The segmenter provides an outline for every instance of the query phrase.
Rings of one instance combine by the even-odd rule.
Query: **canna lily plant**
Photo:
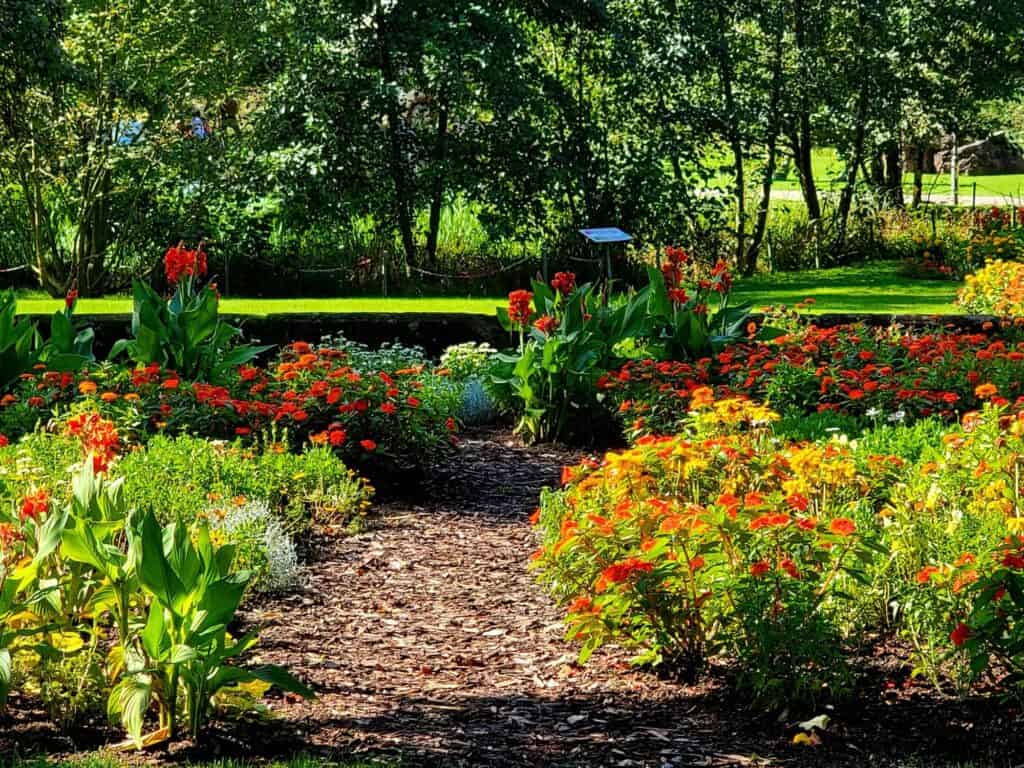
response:
[[[213,283],[200,284],[207,271],[207,257],[201,246],[191,251],[180,244],[169,249],[164,258],[166,278],[175,290],[169,300],[162,299],[146,282],[134,281],[133,292],[132,337],[115,343],[111,351],[111,358],[124,353],[135,362],[145,365],[156,363],[192,380],[214,381],[227,371],[248,363],[261,353],[271,348],[237,344],[242,330],[219,320],[219,295]]]
[[[726,264],[720,260],[711,270],[709,276],[696,280],[690,295],[683,284],[684,271],[691,258],[682,248],[665,248],[663,261],[659,269],[648,267],[649,289],[646,335],[659,358],[667,360],[696,360],[719,352],[729,344],[753,336],[759,339],[775,338],[783,333],[766,327],[758,328],[751,321],[751,306],[747,304],[731,304],[732,277]],[[718,307],[712,311],[711,305],[717,295]]]
[[[643,329],[647,289],[615,306],[605,306],[591,284],[577,286],[574,274],[557,273],[550,285],[534,280],[531,291],[516,291],[511,294],[509,306],[498,310],[499,320],[507,330],[519,332],[518,352],[498,355],[491,373],[491,384],[501,400],[514,402],[521,413],[517,431],[530,441],[542,441],[584,436],[597,406],[595,398],[597,378],[614,360],[616,344],[640,334]]]
[[[239,666],[236,661],[258,642],[255,631],[234,640],[228,631],[252,574],[245,571],[232,572],[233,546],[214,547],[205,524],[190,531],[177,523],[161,528],[151,511],[140,518],[130,535],[129,558],[149,604],[144,625],[134,627],[130,643],[126,644],[124,676],[111,692],[107,712],[120,718],[136,747],[179,738],[183,714],[191,738],[197,738],[210,712],[213,697],[223,689],[259,681],[310,698],[313,692],[279,666],[248,667]],[[158,715],[158,729],[144,736],[143,732],[146,713],[155,704]]]

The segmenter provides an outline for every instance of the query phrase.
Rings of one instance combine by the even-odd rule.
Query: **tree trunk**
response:
[[[800,177],[801,188],[808,211],[808,219],[813,222],[821,219],[822,213],[818,191],[814,175],[812,156],[813,156],[813,142],[811,131],[810,116],[803,111],[799,117],[798,131],[794,148],[795,163]]]
[[[770,209],[771,195],[776,165],[778,136],[780,131],[780,109],[782,93],[783,56],[782,24],[780,20],[774,40],[771,92],[768,119],[768,126],[766,138],[766,161],[762,180],[760,201],[749,245],[741,267],[741,273],[745,276],[751,276],[756,270],[758,254],[766,231]]]
[[[854,196],[858,169],[864,160],[864,153],[866,133],[866,122],[868,101],[866,89],[863,89],[859,98],[855,118],[855,131],[852,151],[847,166],[847,178],[841,194],[837,212],[837,234],[834,246],[838,252],[845,248],[848,222]]]
[[[444,184],[446,176],[446,167],[448,140],[448,130],[449,114],[447,105],[442,101],[439,106],[436,139],[434,155],[433,183],[426,250],[428,262],[435,263],[444,192]]]
[[[395,99],[389,98],[386,114],[388,123],[387,130],[389,149],[389,168],[395,190],[395,203],[398,225],[407,263],[412,264],[416,259],[416,252],[413,230],[410,181],[407,177],[408,170],[403,158],[402,138],[400,130],[403,121],[399,111],[399,107]],[[387,42],[390,36],[383,10],[378,6],[376,21],[381,70],[386,83],[397,83],[396,73],[390,50]]]
[[[821,207],[814,175],[812,159],[813,140],[809,109],[806,96],[801,87],[797,123],[793,145],[795,164],[799,173],[801,186],[810,222],[821,220]],[[806,31],[804,25],[804,12],[803,3],[798,0],[794,6],[794,35],[797,52],[797,57],[801,56],[806,44]],[[801,78],[804,84],[810,79],[805,67],[800,67]]]
[[[734,91],[734,72],[726,35],[726,21],[721,5],[718,9],[720,36],[717,50],[719,74],[725,110],[724,123],[733,157],[733,165],[735,188],[736,218],[736,247],[734,259],[738,269],[743,267],[746,250],[746,222],[744,152]]]
[[[897,208],[905,208],[905,201],[903,191],[903,178],[902,149],[898,141],[894,141],[886,146],[884,161],[885,184],[889,197],[889,202]]]
[[[920,206],[923,196],[923,179],[925,155],[924,147],[919,144],[915,145],[915,158],[913,176],[913,190],[912,207],[916,209]]]

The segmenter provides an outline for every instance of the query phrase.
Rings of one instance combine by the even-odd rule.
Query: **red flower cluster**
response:
[[[783,412],[815,402],[817,410],[908,420],[935,415],[951,419],[988,401],[1001,406],[1024,397],[1024,343],[1008,341],[986,333],[914,332],[895,334],[889,329],[873,329],[850,325],[828,328],[808,327],[773,341],[736,343],[715,356],[689,364],[634,361],[600,378],[598,388],[612,390],[621,410],[644,420],[633,430],[667,434],[687,410],[695,392],[710,384],[717,398],[741,395],[763,400],[774,379],[785,371],[787,387],[771,389],[772,407]]]
[[[689,255],[684,249],[670,246],[665,248],[664,255],[664,261],[661,263],[660,268],[671,296],[674,289],[679,289],[684,278],[682,267],[688,263],[689,259]]]
[[[563,296],[567,296],[576,288],[576,275],[571,272],[557,272],[551,282],[551,287]]]
[[[175,246],[173,246],[166,251],[164,257],[165,274],[169,283],[175,285],[184,277],[204,277],[207,271],[207,256],[201,244],[194,250],[185,249],[184,242],[180,242]]]
[[[532,312],[531,307],[533,296],[532,292],[520,289],[509,293],[509,299],[508,312],[511,322],[516,325],[524,328],[528,326]]]
[[[558,319],[549,315],[543,315],[534,322],[533,327],[546,336],[551,334],[559,325]]]

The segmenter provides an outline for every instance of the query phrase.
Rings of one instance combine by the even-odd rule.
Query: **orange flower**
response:
[[[915,579],[918,584],[925,584],[929,582],[933,574],[939,572],[939,568],[933,565],[927,565],[917,572]]]
[[[977,386],[974,391],[976,397],[980,399],[986,399],[998,394],[998,389],[994,384],[986,383]]]
[[[831,520],[829,524],[829,528],[831,532],[840,536],[847,536],[851,535],[856,531],[856,527],[853,521],[848,518],[842,517]]]
[[[96,392],[97,386],[95,382],[88,380],[83,380],[79,385],[78,389],[81,394],[86,395],[92,394]]]
[[[705,386],[694,389],[691,395],[691,401],[690,406],[692,410],[696,410],[708,407],[712,405],[714,401],[714,394],[712,388]]]

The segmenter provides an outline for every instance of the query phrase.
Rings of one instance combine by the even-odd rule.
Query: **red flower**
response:
[[[48,512],[50,499],[47,491],[43,489],[27,495],[24,499],[20,511],[21,520],[32,519],[37,521]]]
[[[794,561],[787,557],[780,561],[779,567],[794,579],[800,579],[800,573]]]
[[[549,335],[558,327],[559,323],[555,317],[548,315],[543,315],[534,322],[533,327],[540,331],[543,335]]]
[[[380,410],[384,413],[388,415],[392,415],[396,413],[397,409],[395,405],[391,402],[386,402],[381,405]]]
[[[576,285],[576,275],[571,272],[557,272],[551,282],[551,287],[556,291],[564,296],[568,296],[574,289]]]
[[[653,569],[653,565],[649,562],[644,561],[632,557],[604,569],[596,585],[597,591],[603,591],[609,585],[623,582],[630,578],[634,573],[650,573]]]
[[[531,292],[524,290],[516,290],[509,294],[508,314],[512,323],[524,328],[528,326],[531,313],[531,303],[534,295]]]
[[[376,442],[371,439],[365,439],[360,441],[360,445],[365,451],[369,452],[373,452],[376,450],[377,446]]]
[[[9,440],[5,435],[1,434],[0,434],[0,447],[4,447],[8,445],[9,445]]]
[[[967,625],[962,622],[960,622],[950,634],[950,638],[956,648],[961,647],[973,634],[972,630]]]
[[[918,584],[927,584],[931,579],[932,575],[938,572],[939,568],[932,565],[928,565],[921,569],[916,575],[915,579]]]
[[[681,288],[673,288],[668,290],[668,295],[671,301],[676,304],[685,304],[690,300],[686,290]]]
[[[851,535],[856,531],[856,527],[853,521],[844,517],[840,517],[832,520],[829,524],[829,528],[831,532],[840,536],[847,536]]]
[[[805,497],[798,493],[795,493],[785,498],[786,503],[793,509],[800,512],[806,511],[809,505],[809,500]]]
[[[771,565],[767,560],[762,560],[755,563],[750,566],[750,573],[755,578],[760,578],[771,570]]]
[[[186,249],[183,242],[179,242],[179,244],[170,248],[165,252],[164,259],[165,272],[168,282],[173,285],[178,283],[183,277],[201,277],[205,275],[207,270],[207,257],[201,245],[195,250]]]
[[[73,308],[78,299],[79,295],[77,289],[73,288],[66,293],[65,299],[65,307],[69,310]]]

